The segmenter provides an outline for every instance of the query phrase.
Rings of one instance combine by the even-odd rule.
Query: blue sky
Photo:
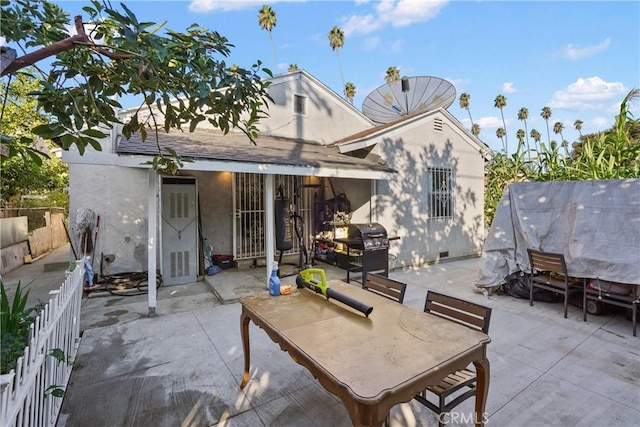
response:
[[[504,112],[510,152],[515,148],[517,130],[525,126],[516,116],[521,107],[529,109],[528,130],[537,129],[546,142],[547,127],[539,112],[545,106],[552,107],[551,138],[560,141],[560,136],[553,133],[553,123],[560,120],[564,125],[564,138],[572,143],[579,136],[573,125],[576,118],[583,121],[582,133],[601,131],[611,126],[619,108],[619,103],[632,88],[640,88],[640,1],[450,1],[402,0],[366,1],[218,1],[214,0],[166,1],[124,1],[140,20],[158,22],[168,19],[167,28],[183,32],[192,23],[217,31],[235,45],[227,62],[249,67],[258,59],[277,73],[285,73],[289,64],[295,63],[341,95],[342,85],[337,53],[330,48],[327,35],[333,26],[339,26],[345,32],[345,43],[339,54],[345,81],[354,83],[357,91],[353,104],[360,109],[367,95],[382,84],[388,66],[397,66],[403,76],[433,76],[449,80],[456,88],[456,101],[447,109],[467,127],[471,127],[467,111],[460,108],[457,99],[462,92],[470,94],[470,110],[473,120],[481,126],[480,138],[493,149],[500,150],[503,144],[496,136],[496,129],[502,126],[500,110],[494,107],[494,99],[500,93],[508,99]],[[277,62],[275,68],[268,33],[260,28],[257,21],[258,11],[264,3],[270,5],[276,13],[277,23],[272,32]],[[73,15],[80,13],[87,1],[59,1],[60,6]],[[632,105],[633,116],[640,117],[638,102]],[[119,7],[119,2],[112,1],[113,6]]]

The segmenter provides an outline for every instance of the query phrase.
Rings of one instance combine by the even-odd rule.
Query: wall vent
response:
[[[294,95],[294,101],[293,105],[294,109],[294,113],[297,114],[305,115],[307,113],[306,108],[306,96],[298,95]]]
[[[435,117],[434,120],[434,130],[440,132],[442,132],[443,128],[443,122],[441,118],[437,117]]]
[[[190,272],[189,251],[181,251],[177,252],[170,252],[170,277],[174,278],[185,277],[189,276]]]
[[[444,251],[439,253],[439,258],[444,258],[449,257],[449,253],[448,251]]]

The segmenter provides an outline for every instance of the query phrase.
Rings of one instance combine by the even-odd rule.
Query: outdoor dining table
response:
[[[488,335],[443,318],[411,308],[338,280],[328,281],[330,288],[372,307],[374,311],[368,316],[333,299],[329,299],[306,288],[296,289],[289,295],[274,297],[267,293],[241,298],[241,331],[244,354],[244,375],[240,386],[243,390],[250,378],[250,355],[249,320],[259,327],[295,361],[308,369],[324,388],[341,399],[347,410],[354,426],[381,426],[393,405],[409,401],[428,386],[438,384],[444,377],[473,363],[477,372],[477,391],[475,405],[475,425],[481,427],[486,420],[485,407],[489,384],[490,370],[486,347],[490,340]]]

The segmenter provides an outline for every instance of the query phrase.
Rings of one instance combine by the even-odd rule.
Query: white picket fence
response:
[[[25,348],[24,355],[18,359],[16,369],[7,374],[0,376],[0,426],[54,426],[62,403],[62,397],[51,396],[51,387],[66,388],[71,374],[72,363],[77,353],[79,342],[80,315],[84,269],[82,262],[78,262],[76,267],[67,277],[58,291],[54,291],[49,301],[31,326],[29,338],[29,346]],[[49,354],[55,349],[59,349],[64,353],[65,361],[60,362]]]

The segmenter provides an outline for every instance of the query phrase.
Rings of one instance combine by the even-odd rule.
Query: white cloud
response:
[[[456,90],[458,94],[458,96],[463,93],[466,86],[470,81],[468,78],[460,79],[456,78],[444,77],[444,79],[452,84]]]
[[[619,82],[606,82],[597,76],[586,78],[580,78],[575,82],[570,84],[567,88],[556,91],[549,105],[552,109],[557,108],[565,109],[575,111],[582,111],[597,110],[607,108],[610,100],[623,96],[627,91],[623,83]]]
[[[382,0],[376,8],[380,20],[390,24],[395,27],[401,27],[410,25],[419,22],[427,21],[437,16],[440,11],[448,2],[448,0],[437,0],[433,1],[415,0]]]
[[[0,46],[5,46],[6,44],[6,38],[4,36],[0,36]]]
[[[264,0],[192,0],[189,5],[188,9],[193,12],[200,13],[205,13],[217,10],[225,11],[232,11],[260,7],[265,4],[267,4]],[[268,3],[270,5],[280,2],[279,0],[270,0]]]
[[[382,27],[382,22],[370,13],[366,15],[352,15],[345,19],[340,27],[344,32],[346,37],[356,34],[368,34]]]
[[[492,129],[496,129],[500,127],[503,127],[503,123],[501,118],[496,116],[490,116],[486,117],[483,117],[473,121],[480,126],[481,130]]]
[[[199,13],[205,13],[217,10],[227,11],[232,10],[237,10],[246,8],[254,6],[255,2],[247,3],[249,2],[240,1],[234,2],[230,1],[210,0],[192,0],[188,7],[189,11]]]
[[[571,44],[567,45],[564,51],[564,56],[572,60],[580,59],[585,57],[589,57],[607,49],[611,45],[611,40],[612,39],[608,38],[596,45],[589,46],[582,48],[578,46]]]
[[[517,92],[513,82],[505,82],[504,84],[503,82],[502,91],[504,93],[513,93]]]
[[[609,119],[602,117],[594,117],[590,122],[593,128],[602,130],[606,129],[611,126],[609,124]]]
[[[357,34],[368,34],[381,28],[386,25],[390,25],[394,27],[402,27],[429,20],[437,16],[440,11],[448,2],[448,0],[436,0],[432,1],[418,0],[383,0],[376,5],[374,14],[351,15],[343,19],[341,27],[347,36]]]
[[[380,43],[381,41],[382,40],[378,37],[370,37],[366,39],[365,40],[363,46],[364,50],[367,51],[375,49]]]

